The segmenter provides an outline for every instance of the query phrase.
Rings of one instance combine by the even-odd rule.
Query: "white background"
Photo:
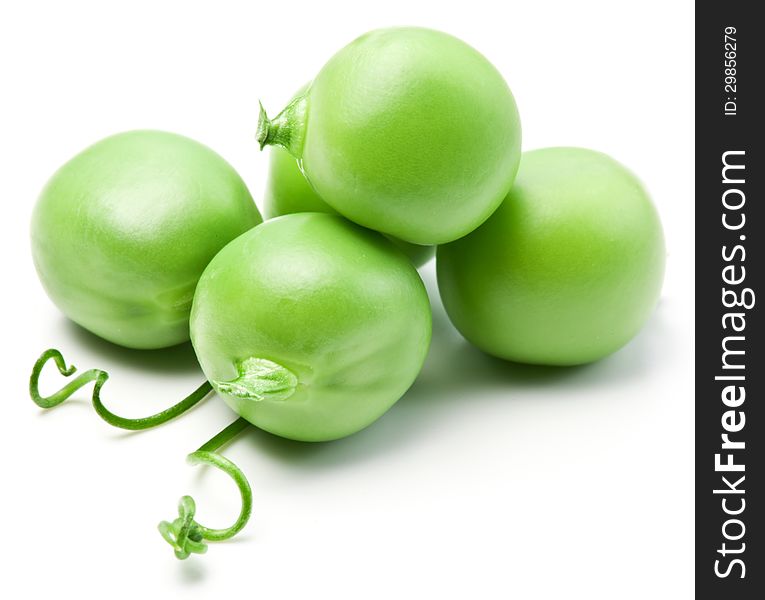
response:
[[[693,458],[693,5],[689,2],[540,1],[518,2],[246,2],[68,2],[4,2],[0,11],[0,170],[3,194],[2,233],[3,431],[1,593],[5,598],[79,597],[286,598],[690,598],[692,592]],[[238,169],[260,202],[267,159],[254,142],[258,98],[274,113],[337,49],[370,28],[410,23],[446,30],[474,45],[498,66],[514,91],[523,120],[525,149],[554,145],[582,145],[608,152],[638,173],[652,192],[664,222],[668,246],[667,274],[660,305],[642,333],[617,355],[585,368],[551,370],[504,364],[470,348],[451,327],[438,300],[431,263],[423,272],[434,306],[434,341],[424,371],[412,390],[378,423],[344,441],[315,445],[288,442],[252,429],[228,448],[227,454],[247,472],[255,491],[255,518],[235,541],[211,546],[207,555],[179,563],[154,529],[157,521],[174,516],[177,498],[190,491],[198,500],[200,522],[225,527],[238,510],[237,493],[225,475],[185,465],[184,457],[234,417],[217,397],[162,429],[136,434],[120,432],[99,421],[89,405],[89,390],[46,414],[32,404],[25,392],[29,370],[40,351],[53,345],[80,368],[101,367],[112,374],[104,393],[108,406],[131,417],[162,409],[198,385],[202,378],[190,346],[159,352],[126,351],[102,342],[67,322],[47,299],[36,278],[29,253],[28,220],[37,193],[55,169],[87,145],[111,133],[134,128],[160,128],[186,134],[215,148]],[[43,391],[56,389],[61,380],[47,371]]]

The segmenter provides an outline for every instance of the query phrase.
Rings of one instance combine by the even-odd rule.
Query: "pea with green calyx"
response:
[[[306,92],[294,99],[280,114],[270,120],[262,108],[257,136],[261,146],[280,145],[301,161],[302,170],[321,199],[350,220],[405,241],[425,245],[448,242],[468,234],[493,213],[512,186],[520,155],[521,128],[515,101],[504,79],[488,60],[467,44],[445,33],[421,28],[392,28],[368,32],[341,50],[322,68]]]
[[[241,490],[242,510],[233,526],[220,530],[207,529],[194,520],[195,503],[188,495],[181,500],[178,519],[160,524],[160,530],[180,558],[206,550],[205,541],[218,541],[235,535],[245,524],[251,512],[251,490],[242,472],[216,450],[251,424],[285,438],[307,441],[333,440],[353,434],[379,418],[406,392],[420,371],[430,344],[431,326],[430,305],[423,283],[407,257],[380,235],[332,214],[300,213],[267,221],[232,241],[211,261],[200,278],[194,297],[190,325],[192,343],[208,382],[172,408],[144,419],[126,419],[112,414],[101,402],[100,391],[109,375],[96,369],[85,372],[52,396],[44,397],[39,393],[38,376],[48,360],[53,359],[64,376],[75,374],[57,350],[49,350],[36,362],[30,382],[30,395],[39,406],[47,409],[60,403],[82,386],[94,381],[93,403],[98,413],[111,424],[128,429],[146,429],[178,416],[215,389],[240,418],[189,456],[190,462],[214,465],[231,475]]]

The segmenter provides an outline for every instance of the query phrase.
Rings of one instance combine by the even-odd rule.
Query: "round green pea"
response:
[[[320,442],[344,437],[362,429],[386,412],[412,384],[424,362],[431,336],[430,304],[421,279],[408,259],[379,234],[353,224],[339,216],[322,213],[298,213],[269,220],[231,242],[210,262],[199,282],[193,304],[190,323],[192,342],[205,376],[233,410],[256,426],[289,439]]]
[[[663,281],[665,249],[661,224],[656,210],[640,181],[626,168],[605,154],[581,148],[548,148],[524,153],[515,186],[498,210],[480,228],[464,238],[437,248],[437,272],[440,294],[451,321],[468,340],[487,353],[512,361],[550,365],[575,365],[597,360],[621,348],[640,330],[657,303]]]
[[[70,160],[55,173],[41,193],[33,212],[31,230],[33,260],[44,288],[57,307],[73,321],[106,340],[132,348],[162,348],[189,340],[188,320],[195,287],[206,265],[229,241],[263,221],[242,179],[222,157],[200,143],[179,135],[158,131],[129,131],[101,140]]]
[[[421,28],[392,28],[368,32],[341,50],[322,68],[306,92],[271,121],[262,112],[258,135],[261,145],[274,144],[285,146],[302,164],[303,171],[318,195],[338,212],[356,223],[416,244],[427,245],[452,241],[470,232],[492,214],[512,186],[520,157],[521,128],[515,101],[503,77],[487,59],[469,45],[445,33]]]
[[[264,213],[267,219],[279,216],[301,212],[324,212],[332,214],[338,213],[321,199],[302,174],[295,158],[282,148],[274,146],[271,150],[268,179],[265,196]],[[433,257],[435,250],[435,246],[425,246],[408,243],[391,236],[386,236],[389,240],[403,251],[409,258],[415,266],[421,266]]]

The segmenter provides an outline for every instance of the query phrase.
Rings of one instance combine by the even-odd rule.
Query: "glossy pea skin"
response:
[[[279,147],[273,147],[270,152],[269,173],[265,196],[264,215],[268,218],[302,212],[324,212],[332,214],[338,213],[321,199],[305,178],[300,170],[296,159],[284,149]],[[408,243],[391,236],[385,236],[405,253],[415,266],[421,266],[433,257],[435,250],[435,246],[424,246]]]
[[[438,31],[412,27],[374,30],[358,38],[334,55],[315,77],[296,118],[288,118],[285,128],[271,137],[280,138],[302,162],[303,170],[319,196],[341,214],[359,224],[409,242],[424,245],[443,243],[462,237],[477,227],[496,209],[512,185],[520,157],[521,128],[515,101],[504,78],[484,56],[457,38]],[[263,136],[261,143],[275,143]]]
[[[547,148],[524,153],[515,186],[498,210],[481,227],[461,240],[437,248],[437,274],[440,294],[451,321],[468,340],[487,353],[512,361],[549,365],[574,365],[595,361],[618,350],[640,330],[657,303],[663,280],[665,249],[660,219],[645,189],[630,171],[605,154],[581,148]]]
[[[206,265],[229,241],[263,221],[242,179],[222,157],[198,142],[176,134],[146,130],[121,133],[99,141],[70,160],[55,173],[44,188],[33,211],[31,230],[33,259],[41,281],[50,298],[67,317],[97,335],[122,346],[145,349],[166,347],[189,340],[188,320],[195,286]]]
[[[269,220],[231,242],[210,262],[197,287],[190,321],[192,342],[205,376],[233,410],[259,428],[287,438],[306,441],[324,441],[344,437],[362,429],[386,412],[406,391],[419,373],[429,346],[431,331],[430,305],[422,281],[406,256],[377,233],[353,224],[338,216],[321,213],[298,213]]]

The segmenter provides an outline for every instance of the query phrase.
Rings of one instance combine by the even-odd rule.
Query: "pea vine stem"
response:
[[[145,430],[162,424],[184,413],[209,395],[212,390],[211,384],[206,381],[189,395],[176,404],[151,416],[133,419],[118,416],[106,408],[100,398],[101,389],[109,377],[107,372],[97,369],[91,369],[82,373],[53,394],[48,396],[42,396],[39,391],[39,378],[44,367],[52,358],[62,376],[70,377],[77,371],[74,365],[67,366],[61,352],[55,349],[47,349],[37,360],[32,370],[29,385],[30,398],[42,409],[50,409],[60,404],[85,385],[94,382],[92,394],[92,403],[97,414],[110,425],[127,430]]]
[[[182,560],[188,558],[192,553],[203,554],[208,550],[205,541],[223,541],[232,537],[242,530],[250,518],[252,510],[252,490],[243,472],[231,461],[216,451],[251,425],[243,418],[239,418],[186,457],[191,465],[204,464],[219,468],[233,479],[240,492],[242,504],[240,513],[233,525],[223,529],[208,528],[195,520],[196,503],[191,496],[186,495],[181,498],[178,505],[179,516],[171,522],[163,521],[159,523],[158,528],[163,538],[173,547],[176,557]]]

